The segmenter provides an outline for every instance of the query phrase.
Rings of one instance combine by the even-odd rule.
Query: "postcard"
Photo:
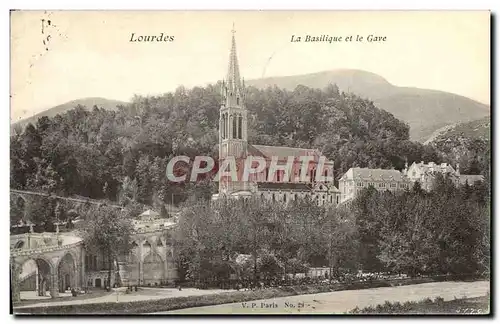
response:
[[[11,302],[13,315],[64,314],[153,314],[352,315],[409,314],[490,315],[491,236],[490,11],[48,11],[11,10],[10,248]]]

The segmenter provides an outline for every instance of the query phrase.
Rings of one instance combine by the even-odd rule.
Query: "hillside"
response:
[[[107,199],[126,203],[131,200],[148,205],[159,199],[166,203],[178,203],[192,196],[210,197],[213,182],[209,181],[186,185],[167,180],[166,165],[172,156],[186,155],[191,157],[203,155],[218,157],[219,106],[222,99],[219,86],[209,85],[203,88],[183,89],[157,96],[137,97],[122,110],[114,112],[103,109],[85,111],[65,112],[56,123],[46,122],[39,127],[27,127],[24,133],[11,137],[11,188],[22,190],[50,191],[62,196],[78,195],[95,199]],[[340,93],[333,85],[322,90],[302,86],[290,91],[276,88],[263,90],[252,87],[248,88],[246,102],[248,113],[248,141],[252,144],[318,149],[335,165],[336,179],[352,166],[391,169],[403,169],[405,160],[442,162],[436,152],[418,143],[409,141],[409,127],[391,114],[374,106],[372,102],[350,94]]]
[[[341,91],[352,92],[362,97],[372,100],[376,106],[389,112],[399,119],[407,123],[410,127],[410,139],[424,142],[437,130],[447,125],[476,120],[489,115],[490,111],[489,106],[459,95],[440,91],[407,87],[399,87],[391,84],[382,77],[376,74],[359,70],[334,70],[310,74],[291,76],[266,78],[247,81],[247,84],[260,88],[276,85],[281,88],[292,90],[299,84],[315,88],[322,88],[329,84],[336,84]]]
[[[456,124],[440,129],[433,134],[426,143],[429,143],[434,141],[446,139],[451,137],[460,136],[469,138],[474,139],[478,139],[489,140],[491,133],[490,125],[491,121],[489,116],[480,119],[469,122]]]
[[[456,124],[436,131],[427,143],[438,151],[446,159],[460,164],[461,172],[467,174],[478,174],[488,169],[490,156],[490,117],[487,117],[469,122]]]
[[[43,116],[52,117],[56,116],[57,114],[61,114],[76,107],[77,105],[81,105],[86,107],[87,109],[91,109],[95,105],[101,108],[108,110],[116,110],[116,105],[124,105],[127,103],[121,101],[95,97],[90,98],[84,98],[73,100],[46,110],[39,113],[30,117],[12,123],[13,127],[18,125],[23,127],[29,123],[36,123],[38,119]]]
[[[322,89],[329,84],[336,84],[342,92],[350,92],[373,101],[376,106],[390,113],[410,126],[410,139],[425,143],[437,131],[451,125],[477,120],[490,115],[490,107],[468,98],[455,94],[434,90],[395,86],[379,75],[361,70],[349,70],[343,69],[300,75],[280,77],[271,77],[246,81],[248,85],[261,89],[276,85],[281,89],[293,90],[299,85],[304,85],[308,87]],[[29,118],[24,119],[13,124],[23,126],[30,122],[35,122],[40,116],[47,116],[52,117],[73,108],[79,104],[85,106],[89,109],[95,105],[108,110],[115,110],[117,105],[126,104],[124,102],[102,98],[82,98],[54,107]]]

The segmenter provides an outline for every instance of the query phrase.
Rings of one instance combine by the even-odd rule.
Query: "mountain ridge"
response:
[[[337,69],[298,75],[270,77],[255,79],[245,80],[246,84],[261,89],[271,86],[276,86],[292,91],[299,85],[322,89],[329,84],[336,84],[341,91],[354,93],[359,96],[373,101],[376,106],[390,113],[410,126],[410,139],[425,143],[438,129],[448,126],[476,120],[490,115],[490,107],[484,104],[464,96],[439,90],[410,87],[400,87],[392,84],[382,76],[375,73],[362,70],[350,69]],[[96,97],[76,99],[41,112],[31,117],[17,121],[11,124],[23,126],[30,122],[35,122],[39,117],[46,116],[52,117],[73,108],[78,104],[84,105],[89,109],[95,105],[106,109],[115,110],[117,105],[124,105],[128,102]]]
[[[291,91],[299,84],[315,88],[323,88],[329,84],[336,84],[341,91],[354,93],[359,96],[373,101],[376,106],[391,113],[397,118],[410,125],[410,139],[423,142],[438,129],[447,125],[471,121],[490,115],[490,107],[484,104],[464,96],[439,90],[411,87],[400,87],[392,84],[380,75],[362,70],[348,69],[339,69],[293,76],[270,77],[245,81],[247,84],[261,89],[274,85]]]
[[[15,121],[11,121],[11,125],[14,126],[19,125],[23,127],[29,123],[35,123],[41,117],[45,116],[49,117],[53,117],[57,115],[65,112],[74,108],[78,105],[84,106],[88,109],[92,109],[94,105],[107,110],[117,110],[116,105],[124,105],[128,103],[123,101],[113,99],[109,99],[100,97],[86,97],[72,100],[42,111],[35,114],[35,115],[28,117]]]

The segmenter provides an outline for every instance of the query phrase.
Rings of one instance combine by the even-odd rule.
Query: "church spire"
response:
[[[234,91],[236,90],[240,90],[241,87],[240,74],[237,56],[236,50],[235,31],[234,24],[233,22],[232,37],[232,42],[229,61],[228,72],[226,81],[229,89]]]

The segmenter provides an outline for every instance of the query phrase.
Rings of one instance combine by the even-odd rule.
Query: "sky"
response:
[[[57,105],[76,99],[87,97],[99,97],[128,101],[135,95],[157,95],[171,91],[181,85],[189,88],[214,83],[226,76],[227,70],[233,23],[236,31],[237,50],[241,74],[245,79],[302,74],[338,69],[360,69],[378,74],[394,85],[441,90],[462,95],[490,105],[490,13],[486,11],[370,11],[91,11],[13,11],[11,15],[11,122],[16,121]],[[364,42],[290,42],[292,35],[304,37],[308,35],[342,37],[359,35],[364,37]],[[133,32],[135,37],[150,35],[175,36],[172,42],[130,42]],[[386,37],[386,41],[381,43],[365,42],[368,35]]]

